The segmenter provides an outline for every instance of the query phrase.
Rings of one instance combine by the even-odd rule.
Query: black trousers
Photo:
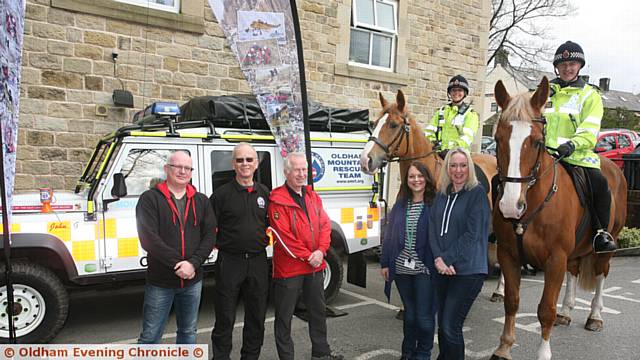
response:
[[[595,213],[595,219],[593,219],[594,229],[607,229],[610,219],[611,196],[607,180],[601,173],[600,169],[592,168],[585,168],[590,184],[593,202],[592,206]]]
[[[215,267],[215,325],[211,336],[212,342],[213,358],[217,360],[229,360],[232,347],[232,335],[235,321],[238,298],[241,293],[243,299],[245,315],[244,317],[243,342],[241,350],[241,359],[258,359],[263,342],[265,316],[267,307],[269,284],[269,269],[266,252],[246,255],[226,253],[220,250]]]
[[[319,357],[327,355],[331,353],[327,338],[326,314],[323,284],[324,280],[323,271],[310,274],[302,275],[284,279],[274,279],[275,320],[274,327],[277,351],[280,360],[294,360],[294,346],[291,336],[291,322],[299,295],[302,294],[308,313],[309,334],[312,345],[312,356]]]

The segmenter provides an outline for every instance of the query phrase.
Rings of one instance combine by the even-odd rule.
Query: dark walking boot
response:
[[[605,253],[614,252],[617,248],[617,246],[613,240],[612,235],[604,229],[599,229],[593,239],[593,248],[596,253]]]

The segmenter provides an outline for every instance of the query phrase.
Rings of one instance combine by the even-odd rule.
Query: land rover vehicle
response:
[[[192,156],[194,166],[192,183],[199,191],[209,195],[219,186],[235,177],[231,165],[231,155],[234,145],[242,141],[251,143],[258,152],[259,166],[256,175],[258,180],[271,188],[284,184],[283,162],[270,131],[216,127],[214,120],[177,121],[177,107],[169,104],[155,104],[144,112],[135,124],[125,126],[100,139],[73,192],[54,191],[51,212],[43,213],[38,193],[16,195],[13,200],[12,235],[12,259],[15,305],[12,313],[19,343],[36,343],[50,341],[64,325],[68,311],[68,289],[98,285],[115,285],[145,278],[146,252],[140,247],[136,229],[135,208],[139,195],[164,177],[162,167],[172,150],[185,150]],[[376,196],[377,185],[374,178],[361,172],[358,163],[359,155],[368,137],[368,131],[352,132],[311,132],[313,181],[331,221],[331,247],[327,254],[328,265],[325,275],[325,292],[328,302],[336,296],[343,278],[343,265],[339,254],[348,254],[349,280],[362,286],[366,281],[366,265],[361,257],[364,250],[380,245],[380,213]],[[0,340],[8,341],[7,305],[0,309]],[[218,254],[215,249],[205,263],[205,270],[210,270]],[[2,277],[0,298],[6,304],[6,288]],[[267,250],[271,255],[271,245]]]

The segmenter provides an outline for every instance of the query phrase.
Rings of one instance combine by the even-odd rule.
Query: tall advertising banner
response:
[[[12,196],[14,186],[19,106],[20,92],[19,88],[20,82],[20,72],[23,38],[25,4],[24,0],[0,0],[0,144],[1,150],[0,169],[2,176],[0,180],[0,195],[2,202],[2,218],[3,244],[5,267],[6,309],[14,309],[14,301],[11,277],[11,265],[10,260],[11,252],[10,223]],[[10,344],[16,342],[16,334],[12,315],[7,317]]]
[[[283,156],[291,152],[305,152],[305,142],[303,100],[304,76],[301,80],[295,29],[290,0],[267,0],[258,2],[249,0],[209,0],[210,5],[232,49],[269,125]]]
[[[19,89],[25,5],[24,0],[0,0],[0,43],[0,116],[2,143],[3,172],[6,201],[6,211],[9,218],[11,211],[12,195],[14,186],[16,154],[20,90]]]

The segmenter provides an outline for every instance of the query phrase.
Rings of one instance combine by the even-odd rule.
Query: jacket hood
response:
[[[171,200],[171,193],[168,187],[166,180],[156,185],[156,189],[162,193],[167,200]],[[187,198],[192,198],[196,194],[196,190],[194,186],[190,184],[186,184],[186,192]]]
[[[298,207],[298,205],[293,199],[290,195],[286,183],[285,184],[273,190],[272,191],[270,197],[270,201],[289,206],[294,206]],[[304,187],[305,191],[305,195],[312,194],[311,189],[312,191],[311,185],[307,185]]]
[[[193,185],[187,183],[185,194],[187,198],[186,207],[184,216],[185,222],[188,217],[190,207],[192,208],[194,221],[194,227],[197,223],[197,214],[196,214],[194,197],[197,191]],[[176,223],[176,219],[178,216],[178,211],[171,197],[171,196],[166,180],[156,185],[155,190],[159,191],[165,198],[172,212],[172,220],[175,225]]]

